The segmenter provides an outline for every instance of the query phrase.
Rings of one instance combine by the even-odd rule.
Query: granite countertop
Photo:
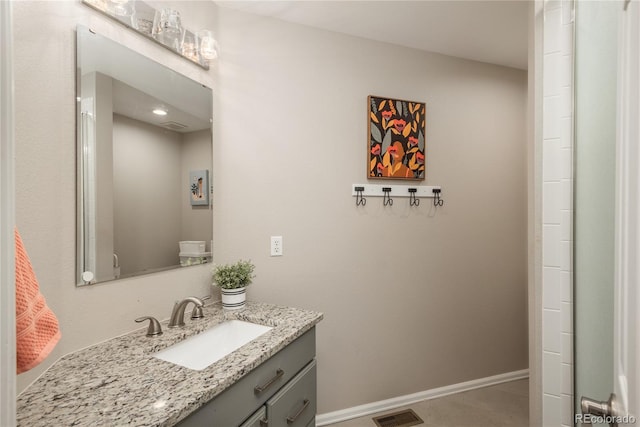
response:
[[[62,357],[17,397],[17,420],[19,426],[172,426],[225,390],[246,374],[307,331],[322,319],[323,315],[317,312],[248,301],[244,310],[226,311],[217,303],[205,306],[203,319],[192,321],[186,312],[184,328],[169,329],[166,321],[162,322],[164,334],[154,338],[145,337],[146,327]],[[273,327],[271,330],[201,371],[193,370],[154,358],[152,354],[223,321],[234,319],[244,320]]]

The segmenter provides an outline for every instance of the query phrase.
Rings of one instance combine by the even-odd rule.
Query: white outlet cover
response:
[[[283,254],[283,241],[282,236],[271,236],[271,256],[282,256]]]

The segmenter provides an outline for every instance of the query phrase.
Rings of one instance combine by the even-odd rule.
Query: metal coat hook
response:
[[[443,206],[444,202],[443,199],[440,198],[441,189],[433,189],[432,191],[434,195],[434,206]]]
[[[364,187],[358,186],[359,187],[355,187],[356,195],[356,205],[359,206],[361,205],[364,206],[366,205],[366,200],[363,196]]]
[[[417,190],[416,188],[409,188],[408,190],[409,194],[409,198],[410,206],[419,206],[420,202],[420,200],[416,198],[416,194]]]
[[[384,194],[383,195],[383,205],[386,206],[391,206],[393,205],[393,201],[390,196],[391,188],[389,187],[383,187],[382,190]]]

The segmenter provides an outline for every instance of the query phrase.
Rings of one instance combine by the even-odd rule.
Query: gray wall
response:
[[[212,142],[211,130],[201,130],[203,131],[190,132],[185,134],[181,134],[181,189],[190,189],[189,175],[190,171],[197,170],[209,170],[209,185],[211,186],[211,177]],[[203,236],[213,236],[213,223],[211,220],[211,198],[209,206],[192,206],[187,193],[183,190],[181,193],[181,221],[180,240],[206,240],[206,244],[207,250],[210,250],[211,242]]]
[[[179,240],[204,240],[209,247],[213,225],[210,206],[192,206],[189,197],[189,174],[191,170],[211,169],[212,151],[210,129],[182,134],[119,115],[113,114],[114,224],[114,251],[118,254],[122,275],[179,264]],[[136,213],[152,211],[153,215],[140,215]],[[141,245],[141,241],[153,243]]]
[[[119,115],[114,114],[113,125],[114,227],[114,249],[119,258],[122,275],[179,264],[178,258],[180,235],[180,229],[175,226],[181,223],[182,204],[187,204],[185,186],[182,186],[181,150],[182,138],[179,133],[167,130]],[[153,212],[153,215],[140,215],[141,212]]]
[[[257,276],[249,292],[250,298],[324,311],[325,318],[318,330],[318,373],[320,413],[492,375],[527,368],[527,301],[526,72],[412,50],[221,9],[218,113],[214,127],[215,249],[217,262],[250,257],[257,265]],[[350,185],[366,182],[367,95],[378,95],[427,102],[427,185],[442,185],[445,206],[434,210],[425,199],[418,209],[410,208],[407,199],[396,199],[393,208],[383,208],[381,199],[370,198],[364,208],[355,206]],[[284,257],[269,258],[270,235],[283,235]]]
[[[250,257],[256,264],[258,275],[248,293],[252,299],[319,310],[326,314],[318,329],[319,405],[320,413],[527,367],[526,268],[526,182],[525,124],[526,72],[446,57],[345,36],[222,9],[217,19],[222,59],[207,73],[135,36],[75,2],[15,3],[16,73],[17,221],[49,304],[60,318],[64,337],[47,365],[60,355],[134,328],[133,319],[144,314],[167,318],[173,299],[207,291],[209,267],[195,267],[91,287],[75,288],[75,131],[73,27],[80,21],[214,88],[214,247],[216,263]],[[369,94],[427,102],[427,184],[443,186],[444,207],[434,210],[426,199],[418,209],[409,209],[407,199],[397,199],[393,208],[383,208],[381,199],[370,199],[365,208],[357,208],[350,194],[351,183],[366,182],[366,101]],[[204,2],[179,2],[184,21],[195,27],[214,27],[215,5]],[[284,235],[284,257],[269,258],[269,235]],[[42,368],[18,378],[22,389]],[[86,331],[88,322],[98,329]]]

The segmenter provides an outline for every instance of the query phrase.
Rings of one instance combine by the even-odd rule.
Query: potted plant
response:
[[[212,276],[214,284],[221,288],[222,302],[223,308],[231,310],[243,308],[246,300],[246,286],[252,283],[252,279],[256,276],[253,274],[255,267],[250,261],[239,260],[236,264],[215,265]]]

